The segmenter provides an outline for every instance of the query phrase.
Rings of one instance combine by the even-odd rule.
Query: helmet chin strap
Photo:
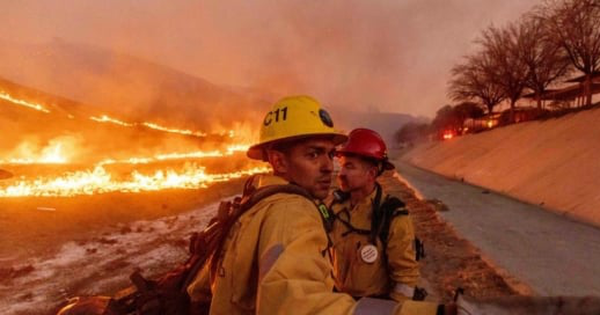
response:
[[[379,233],[378,226],[376,226],[381,220],[382,213],[379,210],[381,204],[382,194],[382,189],[380,185],[376,182],[375,184],[376,194],[372,202],[372,210],[371,231],[370,240],[372,244],[376,244],[376,238]]]
[[[385,170],[384,164],[385,166],[385,161],[379,161],[377,165],[378,173],[377,172],[377,177],[381,175]]]

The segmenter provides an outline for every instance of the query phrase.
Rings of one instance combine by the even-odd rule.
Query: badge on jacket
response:
[[[359,250],[360,258],[361,258],[363,262],[370,264],[374,263],[377,260],[378,256],[378,252],[377,247],[371,244],[369,244],[362,246]]]

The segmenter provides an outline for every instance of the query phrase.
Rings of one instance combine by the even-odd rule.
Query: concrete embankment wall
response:
[[[517,124],[473,135],[469,135],[442,142],[430,142],[419,145],[404,155],[403,159],[417,166],[451,177],[507,194],[523,201],[544,206],[549,209],[600,226],[600,109],[592,109],[554,119]]]

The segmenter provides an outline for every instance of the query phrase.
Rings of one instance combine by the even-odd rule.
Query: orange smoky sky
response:
[[[177,69],[220,85],[254,88],[276,94],[293,93],[311,94],[328,104],[360,109],[433,116],[436,110],[447,102],[446,87],[450,69],[461,57],[474,49],[473,41],[484,27],[493,24],[500,25],[517,18],[542,0],[409,0],[387,1],[342,0],[332,1],[241,1],[121,0],[23,0],[3,2],[0,14],[0,39],[27,43],[46,42],[57,36],[65,40],[93,45],[136,56]]]

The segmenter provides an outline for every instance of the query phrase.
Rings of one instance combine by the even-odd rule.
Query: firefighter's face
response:
[[[288,180],[306,189],[317,199],[324,199],[328,194],[332,182],[333,166],[333,157],[335,150],[334,142],[327,138],[316,138],[299,142],[289,148],[279,156],[280,161],[276,163],[272,163],[276,173]]]
[[[362,189],[375,181],[377,174],[377,168],[373,164],[355,156],[340,156],[339,160],[341,168],[337,178],[340,189],[345,192],[349,192]]]

